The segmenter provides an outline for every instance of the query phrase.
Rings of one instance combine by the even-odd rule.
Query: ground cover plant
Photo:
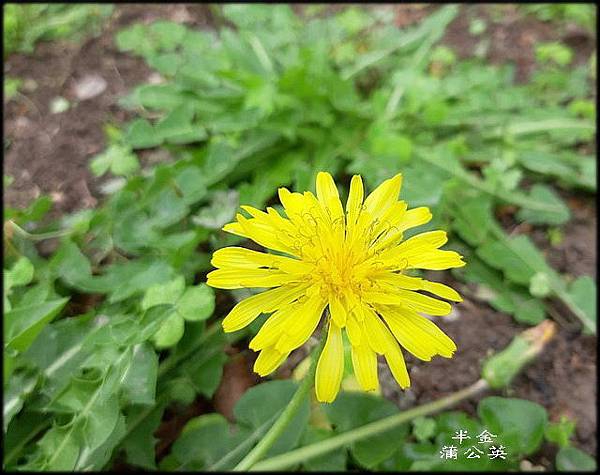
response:
[[[132,24],[115,32],[114,43],[120,54],[142,58],[158,79],[136,87],[119,102],[133,118],[121,126],[106,126],[107,147],[88,162],[92,175],[105,178],[105,200],[96,207],[44,221],[53,201],[44,194],[23,209],[4,207],[4,468],[14,470],[99,470],[120,466],[169,470],[292,469],[311,470],[474,470],[521,469],[547,444],[556,447],[553,468],[592,470],[596,461],[573,444],[574,422],[568,417],[552,421],[544,405],[509,395],[513,377],[549,343],[558,326],[567,325],[584,335],[596,335],[596,279],[558,272],[528,234],[509,232],[507,222],[538,229],[559,241],[573,217],[565,198],[573,194],[596,195],[594,70],[588,62],[573,67],[573,52],[564,44],[549,42],[536,45],[537,69],[528,83],[515,84],[513,65],[492,65],[479,58],[462,59],[440,42],[450,23],[462,13],[456,5],[441,6],[410,27],[398,28],[386,10],[349,8],[331,16],[309,6],[301,17],[286,5],[228,5],[213,8],[222,26],[211,32],[164,20]],[[346,349],[342,391],[334,402],[323,406],[302,390],[312,359],[304,353],[290,378],[267,378],[243,393],[229,419],[215,410],[186,416],[168,446],[158,449],[156,432],[166,419],[215,396],[233,348],[246,348],[265,320],[266,314],[239,332],[223,333],[221,321],[235,303],[254,294],[253,290],[216,291],[205,284],[214,251],[231,245],[249,247],[248,241],[221,231],[243,205],[282,210],[275,200],[278,187],[314,191],[318,172],[334,174],[343,201],[348,197],[351,175],[360,173],[368,191],[400,172],[404,178],[401,197],[413,207],[430,207],[434,218],[417,232],[444,228],[450,237],[449,247],[460,251],[468,265],[453,271],[452,278],[500,313],[509,314],[522,331],[502,352],[479,355],[480,375],[460,391],[404,411],[380,394],[356,391],[350,351]],[[474,413],[447,409],[466,398],[477,399]],[[149,165],[144,156],[159,148],[169,159]],[[484,429],[495,435],[494,443],[475,444]],[[458,443],[454,435],[466,430],[474,443]],[[56,242],[53,252],[40,252],[38,242]],[[460,449],[459,457],[445,456],[453,444]],[[290,424],[273,430],[284,413]],[[307,344],[307,351],[318,345],[318,332]]]

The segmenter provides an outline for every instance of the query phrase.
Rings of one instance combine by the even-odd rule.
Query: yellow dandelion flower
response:
[[[227,247],[215,251],[211,263],[218,269],[208,273],[207,284],[220,289],[253,288],[271,288],[239,302],[222,322],[225,332],[232,332],[247,326],[262,313],[272,313],[248,346],[260,352],[253,368],[262,377],[275,370],[293,350],[305,343],[317,327],[324,311],[328,306],[327,338],[316,367],[315,386],[317,398],[322,402],[332,402],[339,392],[344,366],[342,330],[346,331],[351,347],[351,359],[358,382],[365,391],[378,388],[377,355],[384,356],[395,379],[402,388],[408,388],[410,382],[400,345],[418,358],[428,361],[435,355],[450,358],[456,349],[454,342],[420,312],[440,317],[451,312],[451,304],[418,292],[424,291],[455,302],[463,300],[456,291],[445,285],[406,275],[408,269],[438,270],[464,266],[464,262],[457,252],[439,249],[447,240],[445,231],[429,231],[403,241],[403,233],[409,229],[426,223],[433,217],[427,207],[407,208],[407,203],[398,200],[402,179],[400,174],[385,181],[365,199],[361,176],[352,177],[345,213],[331,174],[319,172],[316,184],[317,196],[309,192],[295,194],[284,188],[278,189],[286,218],[270,207],[264,212],[249,206],[241,206],[250,217],[237,213],[236,222],[223,226],[225,231],[247,238],[278,253],[268,254],[239,247]]]

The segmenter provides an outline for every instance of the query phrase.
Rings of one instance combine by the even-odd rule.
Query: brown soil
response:
[[[515,81],[525,83],[535,69],[535,45],[541,42],[562,41],[574,50],[575,57],[572,65],[578,65],[587,61],[595,47],[595,39],[584,31],[568,28],[564,31],[558,31],[555,24],[540,21],[533,16],[523,16],[517,4],[498,4],[494,5],[463,5],[460,13],[447,30],[443,40],[446,45],[453,48],[460,58],[471,57],[480,47],[485,58],[494,64],[513,63],[516,68]],[[486,30],[480,35],[469,34],[470,21],[477,18],[486,21]]]
[[[433,400],[472,384],[479,379],[482,362],[490,355],[505,348],[516,334],[520,333],[524,328],[515,323],[511,317],[495,311],[485,304],[466,298],[462,303],[456,306],[457,319],[450,321],[442,319],[435,321],[456,342],[458,349],[453,359],[435,358],[430,362],[421,362],[407,353],[406,359],[412,382],[411,389],[403,393],[391,379],[391,374],[383,367],[382,376],[388,373],[388,378],[381,377],[385,395],[397,401],[400,407],[408,407],[416,403],[422,403]],[[558,421],[563,414],[577,421],[576,445],[589,453],[596,453],[596,411],[595,402],[596,380],[596,338],[565,330],[559,326],[559,331],[540,356],[516,378],[502,395],[527,399],[537,402],[547,409],[551,421]],[[457,408],[476,415],[477,400],[462,402]],[[553,459],[543,461],[548,468],[553,465]],[[460,284],[453,283],[456,288],[461,288]]]
[[[104,126],[108,123],[120,124],[131,118],[131,114],[119,107],[116,102],[135,86],[148,81],[151,71],[142,59],[119,53],[113,42],[115,32],[134,22],[150,22],[160,19],[169,19],[201,27],[209,25],[211,17],[208,5],[195,4],[191,5],[119,5],[105,26],[100,37],[89,39],[82,44],[71,44],[67,42],[40,42],[32,55],[14,54],[5,61],[4,74],[37,84],[34,90],[26,91],[4,106],[5,121],[4,126],[5,138],[11,143],[5,153],[4,173],[13,177],[14,181],[4,196],[6,206],[24,207],[41,194],[49,194],[55,202],[51,218],[68,212],[94,206],[101,197],[99,186],[103,179],[94,177],[88,169],[89,159],[104,150],[106,144]],[[100,75],[107,83],[106,89],[96,97],[78,102],[73,89],[78,81],[90,74]],[[67,111],[55,115],[50,112],[51,101],[58,96],[66,98],[72,105]]]
[[[24,91],[17,99],[4,104],[4,130],[9,146],[5,153],[4,173],[13,176],[16,181],[4,192],[5,205],[23,207],[41,194],[50,194],[55,202],[53,216],[95,205],[101,198],[99,187],[103,180],[92,176],[88,168],[89,159],[105,148],[104,124],[111,123],[121,124],[132,117],[117,105],[117,100],[138,84],[148,81],[151,71],[141,59],[119,53],[113,43],[114,34],[122,27],[139,21],[148,22],[161,18],[209,28],[217,22],[206,4],[146,5],[118,5],[100,36],[77,46],[63,42],[40,43],[32,56],[14,54],[5,61],[5,75],[36,81],[37,89]],[[592,454],[596,449],[596,340],[562,328],[540,358],[515,380],[506,395],[534,400],[546,406],[553,421],[564,413],[577,420],[576,445]],[[453,360],[438,358],[427,364],[407,357],[413,387],[402,394],[385,376],[387,369],[381,371],[383,393],[403,407],[430,400],[469,385],[478,379],[482,359],[505,346],[523,328],[506,315],[494,311],[484,303],[467,299],[456,308],[456,319],[445,319],[440,325],[456,342],[459,349]],[[534,46],[537,41],[565,40],[576,49],[576,64],[586,60],[594,47],[594,41],[580,32],[557,32],[551,25],[520,16],[513,5],[501,5],[501,21],[491,21],[490,6],[463,5],[459,16],[450,26],[443,41],[462,57],[472,55],[481,39],[490,38],[485,57],[496,63],[511,62],[516,63],[518,80],[524,81],[534,69]],[[555,249],[551,247],[544,229],[529,229],[528,233],[545,252],[550,262],[558,271],[573,275],[596,274],[596,208],[592,200],[567,194],[574,218],[563,231],[565,238]],[[253,353],[245,349],[228,367],[212,406],[230,416],[231,402],[216,400],[229,391],[238,394],[257,381],[251,374]],[[199,406],[166,420],[157,433],[165,438],[160,447],[163,451],[174,438],[186,420],[212,407],[201,400]],[[107,82],[107,90],[92,99],[76,102],[73,89],[78,80],[89,74],[98,74]],[[400,28],[415,23],[437,6],[395,5],[396,23]],[[479,38],[468,33],[469,20],[475,16],[487,19],[488,29]],[[58,114],[49,113],[50,102],[59,95],[71,101],[71,109]],[[546,448],[536,463],[553,467],[553,450]],[[462,403],[459,408],[474,413],[476,401]],[[305,348],[292,355],[291,361],[300,361]],[[241,390],[231,379],[242,380]],[[279,374],[289,374],[289,367]],[[460,290],[461,284],[453,283]]]

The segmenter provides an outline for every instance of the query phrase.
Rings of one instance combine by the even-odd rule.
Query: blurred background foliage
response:
[[[5,208],[4,312],[4,404],[5,468],[25,470],[100,470],[119,460],[143,469],[157,469],[154,433],[166,412],[189,406],[198,396],[212,398],[221,380],[227,345],[256,333],[264,317],[244,331],[224,336],[219,320],[235,302],[203,284],[213,250],[243,241],[220,230],[244,204],[280,208],[275,199],[278,186],[313,191],[317,171],[334,173],[345,199],[351,174],[362,174],[369,190],[397,172],[405,175],[401,196],[411,207],[430,206],[435,219],[423,229],[448,229],[451,248],[461,250],[469,264],[453,277],[475,285],[491,306],[527,327],[548,318],[548,301],[560,300],[580,323],[583,333],[596,333],[596,284],[593,277],[558,274],[527,234],[509,235],[497,212],[509,206],[515,210],[512,220],[560,233],[572,215],[562,196],[566,193],[596,194],[594,62],[573,66],[573,50],[559,42],[536,45],[537,68],[528,83],[516,84],[513,65],[492,65],[479,58],[459,59],[453,50],[438,43],[459,7],[442,5],[416,25],[399,29],[384,10],[350,7],[334,15],[322,15],[323,6],[307,5],[303,19],[285,5],[227,5],[212,8],[224,26],[215,31],[194,29],[172,21],[133,24],[116,32],[114,42],[120,53],[142,57],[160,80],[135,87],[119,104],[135,117],[123,126],[106,125],[107,148],[89,161],[92,174],[108,177],[102,189],[107,198],[99,205],[39,225],[52,203],[44,194],[24,209]],[[558,469],[588,468],[596,462],[570,444],[573,422],[549,423],[545,408],[530,401],[489,396],[478,403],[478,420],[456,411],[418,420],[331,457],[310,460],[300,468],[308,470],[359,468],[377,470],[515,469],[546,440],[561,447],[555,463]],[[248,390],[235,406],[235,429],[221,414],[211,413],[191,419],[158,467],[167,470],[231,469],[264,433],[274,412],[288,403],[296,383],[292,381],[269,381]],[[101,27],[112,5],[8,4],[4,6],[4,54],[32,52],[36,41],[63,38],[75,41]],[[323,412],[308,402],[269,456],[279,454],[391,414],[398,409],[382,397],[348,391]],[[439,451],[456,429],[494,430],[511,454],[506,461],[440,463]],[[520,7],[544,21],[572,22],[593,29],[596,12],[592,5],[533,4]],[[146,149],[163,149],[170,159],[156,165],[140,159]],[[43,257],[34,244],[47,238],[59,238],[57,250]],[[247,290],[230,292],[237,300],[249,295]],[[5,78],[5,93],[19,89]]]

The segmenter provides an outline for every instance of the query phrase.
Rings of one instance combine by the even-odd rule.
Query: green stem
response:
[[[472,385],[438,400],[388,417],[365,425],[356,429],[349,431],[320,442],[305,446],[295,450],[276,456],[254,465],[250,470],[255,471],[280,470],[286,468],[351,444],[369,437],[383,433],[417,417],[432,414],[478,394],[489,388],[488,384],[485,380],[481,379]]]
[[[73,231],[69,229],[66,229],[49,232],[37,234],[32,234],[26,231],[14,222],[12,221],[8,221],[13,227],[16,232],[24,238],[30,240],[35,241],[39,241],[47,239],[61,237],[66,236],[72,233]]]
[[[270,429],[256,446],[240,462],[232,471],[246,471],[256,464],[267,452],[278,439],[296,414],[304,401],[308,393],[313,386],[317,363],[325,342],[325,338],[321,338],[321,342],[313,353],[313,356],[310,368],[289,403]]]

